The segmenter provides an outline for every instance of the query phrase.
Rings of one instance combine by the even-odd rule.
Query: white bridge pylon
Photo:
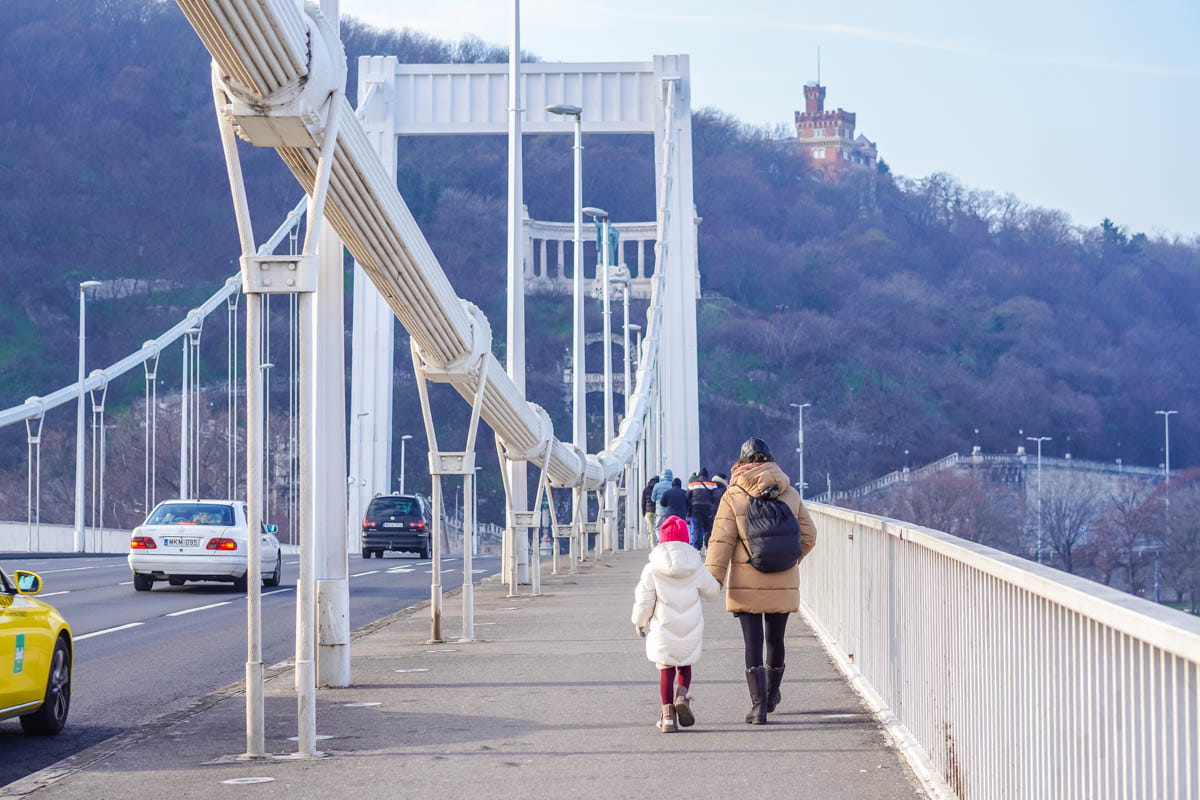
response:
[[[652,472],[665,465],[682,472],[699,464],[698,393],[695,302],[699,287],[692,175],[689,60],[686,55],[656,56],[651,62],[567,63],[523,63],[520,71],[523,133],[571,133],[563,118],[545,111],[546,105],[565,104],[582,107],[582,125],[586,134],[653,134],[657,176],[669,171],[670,180],[656,180],[656,207],[671,220],[656,271],[665,273],[661,295],[664,323],[659,346],[663,356],[659,368],[662,408],[668,409],[661,426],[661,464],[652,464]],[[504,64],[401,64],[394,56],[367,56],[359,58],[358,93],[364,131],[389,172],[395,172],[397,136],[507,134],[509,67]],[[355,524],[373,495],[391,491],[391,377],[394,364],[392,314],[386,299],[366,279],[366,273],[360,265],[355,271],[351,406],[350,462],[366,473],[352,485]],[[526,221],[526,227],[543,239],[555,224]],[[664,81],[674,82],[673,107],[668,117]],[[639,288],[645,283],[639,247]],[[672,146],[667,156],[668,118]],[[525,253],[527,265],[535,254]],[[603,206],[608,200],[591,198]]]
[[[627,488],[634,461],[696,460],[698,425],[695,418],[695,217],[691,201],[690,126],[685,57],[661,57],[655,61],[646,91],[638,100],[654,107],[657,198],[656,268],[634,392],[628,397],[626,416],[601,453],[590,456],[556,438],[547,412],[529,401],[492,354],[491,327],[479,309],[458,297],[396,188],[394,172],[381,163],[379,135],[373,143],[345,99],[345,58],[336,30],[311,3],[301,7],[293,0],[176,0],[213,58],[214,96],[242,250],[241,266],[248,325],[256,324],[264,293],[296,294],[300,320],[300,574],[297,595],[297,701],[299,756],[316,756],[314,671],[318,568],[330,570],[325,583],[345,587],[345,518],[325,513],[331,504],[346,509],[344,490],[321,478],[334,465],[346,466],[338,432],[345,415],[336,386],[344,372],[329,353],[342,335],[340,314],[341,252],[319,229],[327,221],[410,336],[413,360],[423,379],[450,384],[470,405],[473,420],[484,419],[495,433],[502,463],[534,461],[540,466],[538,499],[552,487],[573,488],[576,494],[610,488],[625,473]],[[256,146],[274,148],[310,197],[303,253],[287,257],[258,256],[234,133]],[[252,573],[248,580],[247,757],[263,756],[261,657],[257,581]],[[248,515],[252,528],[261,517],[260,467],[262,440],[257,404],[261,396],[260,353],[252,336],[247,343],[247,403]],[[321,608],[321,627],[338,630],[330,651],[347,657],[341,634],[346,627],[345,607],[332,603]],[[468,474],[469,464],[440,464],[435,474]],[[364,106],[382,94],[377,86],[364,92]],[[257,565],[256,537],[251,537],[249,562]],[[530,527],[532,511],[510,526]],[[624,125],[645,124],[643,117],[615,120]],[[659,348],[665,348],[666,364],[660,369]],[[658,409],[670,407],[662,427]]]

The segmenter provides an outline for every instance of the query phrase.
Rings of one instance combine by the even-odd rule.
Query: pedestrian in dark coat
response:
[[[678,478],[673,478],[671,487],[662,496],[658,505],[665,510],[664,519],[673,515],[685,520],[687,512],[687,493],[682,487],[682,481]]]
[[[702,468],[697,475],[689,484],[687,491],[689,512],[695,528],[694,546],[700,549],[707,547],[712,527],[713,515],[716,505],[714,501],[717,486],[710,478],[706,468]]]
[[[719,507],[721,499],[724,495],[728,487],[727,477],[723,474],[717,473],[713,478],[713,482],[716,487],[713,493],[713,504],[714,512]]]
[[[641,509],[647,531],[649,546],[653,549],[657,544],[657,532],[654,525],[656,510],[656,504],[652,496],[654,488],[660,480],[659,476],[655,475],[648,482],[642,493],[641,502]]]

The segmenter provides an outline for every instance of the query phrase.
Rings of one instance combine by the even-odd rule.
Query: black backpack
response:
[[[768,497],[756,497],[748,494],[748,504],[745,517],[746,524],[745,541],[751,566],[760,572],[769,573],[783,572],[794,567],[803,554],[798,521],[788,505],[780,500]]]

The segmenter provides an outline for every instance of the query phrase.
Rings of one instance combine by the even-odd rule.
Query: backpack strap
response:
[[[747,539],[743,536],[743,532],[736,524],[737,517],[735,514],[735,528],[737,532],[738,540],[746,551],[748,559],[753,556],[749,548]],[[747,503],[756,497],[751,494],[742,486],[735,484],[730,484],[730,488],[735,488],[742,492],[747,498]],[[743,514],[743,519],[745,518],[745,514]],[[747,504],[747,512],[749,507]]]

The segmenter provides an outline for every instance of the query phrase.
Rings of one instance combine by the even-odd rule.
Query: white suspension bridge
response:
[[[429,449],[435,524],[433,560],[443,557],[445,480],[462,481],[465,538],[471,529],[478,422],[490,425],[505,481],[504,579],[511,593],[540,594],[540,549],[528,543],[538,509],[557,492],[570,493],[572,514],[562,521],[550,501],[553,536],[569,543],[568,571],[581,559],[645,545],[636,511],[638,490],[659,467],[699,464],[695,299],[699,286],[691,169],[690,82],[687,56],[657,56],[647,63],[522,64],[516,14],[509,65],[402,65],[389,56],[361,59],[355,109],[345,96],[346,62],[338,36],[336,2],[301,7],[293,0],[177,0],[213,59],[212,85],[241,247],[240,272],[172,328],[116,363],[86,375],[81,355],[78,382],[0,412],[0,426],[26,424],[29,453],[29,549],[38,548],[40,442],[46,412],[75,403],[78,452],[72,549],[95,550],[84,521],[85,396],[93,417],[93,495],[103,494],[105,395],[112,382],[141,371],[146,401],[144,509],[157,501],[157,369],[169,347],[182,347],[178,489],[185,498],[200,493],[200,345],[206,319],[226,311],[226,486],[230,497],[238,490],[243,456],[250,529],[265,520],[265,484],[267,304],[272,294],[286,294],[289,324],[289,421],[297,481],[287,509],[299,523],[296,656],[298,756],[316,756],[316,686],[350,686],[347,561],[367,499],[391,488],[393,319],[407,330]],[[803,613],[841,669],[875,712],[933,796],[967,798],[1192,798],[1200,796],[1200,624],[1183,614],[936,531],[813,502],[820,549],[802,565]],[[395,146],[402,135],[509,134],[508,298],[505,364],[493,356],[491,325],[480,310],[458,296],[394,185]],[[585,363],[584,297],[597,290],[603,306],[604,447],[588,454],[584,398],[590,378],[582,367],[572,369],[573,431],[560,440],[546,411],[525,397],[524,298],[527,289],[565,288],[571,286],[574,365]],[[602,239],[594,280],[585,281],[582,212],[610,226],[605,211],[582,205],[580,131],[647,134],[655,140],[656,221],[617,224],[637,250],[633,269]],[[571,223],[528,220],[522,211],[522,132],[574,132],[575,210]],[[256,245],[239,158],[237,139],[276,150],[305,192],[305,199],[270,238]],[[260,581],[248,580],[245,757],[264,757]],[[356,259],[350,409],[343,401],[342,246]],[[618,426],[614,411],[612,300],[618,287],[624,300],[624,411]],[[463,642],[474,640],[470,544],[463,540]],[[431,640],[443,641],[441,569],[431,569]],[[466,410],[466,442],[438,441],[437,423]],[[633,369],[629,298],[649,301]],[[430,382],[450,385],[465,401],[458,410],[430,401]],[[257,537],[250,536],[249,564],[259,564]],[[244,385],[238,385],[242,325]],[[244,419],[245,454],[237,448]],[[562,570],[556,545],[552,571]]]

